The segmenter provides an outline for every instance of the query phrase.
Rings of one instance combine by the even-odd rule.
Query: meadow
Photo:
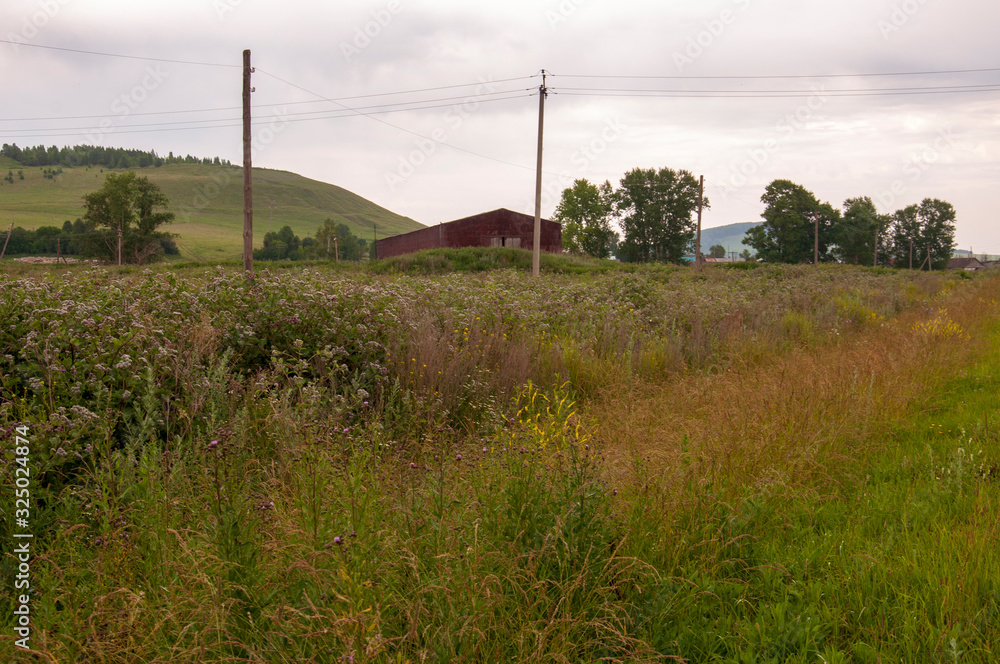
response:
[[[359,269],[319,264],[261,270],[249,281],[235,268],[4,268],[0,276],[3,455],[0,542],[14,542],[15,428],[29,426],[33,532],[31,652],[14,648],[15,557],[0,560],[0,642],[16,662],[449,662],[453,661],[984,662],[995,660],[1000,639],[1000,557],[995,548],[1000,477],[996,413],[1000,380],[1000,307],[997,278],[826,265],[691,269],[554,262],[541,279],[530,279],[512,253],[442,254]]]
[[[181,253],[177,260],[215,263],[227,260],[242,260],[243,203],[242,168],[204,164],[174,163],[156,167],[132,168],[141,177],[148,177],[168,198],[176,220],[162,229],[178,235],[176,241]],[[375,224],[380,237],[408,232],[423,227],[415,221],[392,212],[345,189],[286,171],[253,168],[254,200],[257,204],[254,226],[255,246],[260,247],[265,234],[287,225],[300,237],[313,236],[327,218],[346,224],[361,238],[372,239]],[[0,156],[0,171],[24,174],[23,181],[15,175],[13,183],[0,182],[0,210],[7,221],[1,230],[5,237],[9,222],[30,230],[47,225],[61,228],[66,220],[73,221],[84,215],[83,196],[101,188],[108,173],[124,171],[96,166],[76,167],[60,166],[60,173],[52,178],[45,178],[46,167],[28,167]]]

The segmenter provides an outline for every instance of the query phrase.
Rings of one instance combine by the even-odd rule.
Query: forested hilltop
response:
[[[54,145],[47,147],[43,145],[21,148],[14,144],[4,144],[0,151],[0,155],[14,160],[25,166],[84,166],[97,165],[117,169],[142,168],[151,166],[158,167],[165,164],[184,163],[231,166],[231,162],[217,156],[213,158],[204,157],[200,158],[190,155],[176,156],[171,152],[165,157],[158,155],[155,150],[147,151],[142,150],[88,145],[66,146],[59,148]]]

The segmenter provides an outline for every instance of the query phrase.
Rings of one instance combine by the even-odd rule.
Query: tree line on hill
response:
[[[822,202],[802,186],[779,178],[768,185],[761,199],[764,204],[763,222],[748,231],[744,243],[756,250],[756,257],[744,250],[742,258],[775,263],[829,262],[943,269],[953,253],[956,213],[948,202],[931,198],[888,214],[879,213],[870,196],[846,199],[842,211]],[[552,219],[563,224],[563,249],[600,258],[616,257],[625,262],[682,262],[685,256],[693,254],[700,183],[688,170],[637,168],[626,173],[615,189],[608,180],[599,186],[580,178],[564,191]],[[720,246],[711,247],[711,256],[722,257],[726,251]],[[624,233],[620,237],[613,227],[615,220]],[[709,200],[702,195],[702,208],[709,209]]]
[[[164,164],[187,163],[227,166],[231,166],[230,161],[218,158],[200,158],[189,155],[176,157],[171,151],[166,157],[162,157],[154,151],[86,145],[66,146],[60,148],[54,145],[47,147],[43,145],[21,148],[14,144],[5,144],[0,149],[0,155],[17,161],[25,166],[100,166],[116,169],[158,167]]]

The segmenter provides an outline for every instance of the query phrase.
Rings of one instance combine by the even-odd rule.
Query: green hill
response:
[[[176,234],[182,260],[211,261],[238,259],[242,256],[242,167],[179,163],[131,169],[155,182],[168,197],[176,221],[163,229]],[[422,228],[418,222],[394,213],[342,188],[285,171],[253,168],[254,246],[262,246],[264,234],[288,224],[299,237],[312,236],[326,218],[346,224],[361,238],[372,239],[376,228],[380,238]],[[42,173],[52,167],[26,167],[6,157],[0,157],[0,177],[13,170],[14,182],[0,181],[0,230],[6,230],[11,223],[29,229],[45,226],[62,226],[64,221],[77,219],[83,215],[83,195],[101,187],[108,169],[96,166],[70,168],[62,165],[62,173],[49,180]],[[23,171],[24,180],[18,179],[18,170]]]
[[[723,245],[728,253],[734,251],[739,253],[748,248],[753,253],[753,249],[743,243],[746,232],[751,228],[760,224],[762,222],[745,222],[710,228],[702,228],[701,250],[707,255],[709,248],[714,245]]]

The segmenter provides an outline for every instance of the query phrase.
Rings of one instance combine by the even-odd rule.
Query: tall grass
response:
[[[33,652],[13,651],[17,662],[298,661],[829,661],[988,661],[996,635],[996,557],[990,546],[996,490],[996,429],[986,414],[996,390],[998,308],[994,282],[853,269],[657,270],[531,280],[516,272],[428,277],[346,274],[313,267],[244,277],[224,271],[107,273],[95,270],[2,280],[7,328],[1,331],[4,440],[16,423],[29,423],[37,440]],[[13,460],[4,456],[0,537],[10,542]],[[14,560],[2,560],[3,592],[12,603]],[[6,611],[0,641],[12,644]]]

